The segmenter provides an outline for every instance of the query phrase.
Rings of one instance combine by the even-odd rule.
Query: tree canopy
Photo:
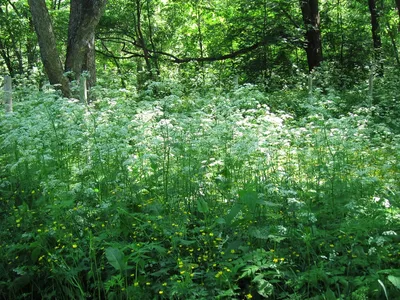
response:
[[[132,1],[120,0],[98,1],[30,0],[28,7],[24,1],[1,0],[0,4],[1,26],[0,52],[3,71],[13,76],[27,72],[33,68],[43,65],[51,83],[58,83],[65,87],[60,72],[70,72],[68,80],[78,80],[81,72],[89,69],[92,86],[96,81],[95,68],[118,72],[122,76],[121,84],[125,85],[128,80],[140,87],[148,80],[178,76],[190,78],[193,74],[218,73],[221,78],[229,78],[234,75],[239,76],[241,82],[266,82],[274,74],[285,76],[298,72],[311,71],[323,62],[335,68],[338,73],[361,79],[366,75],[366,68],[379,67],[381,73],[386,66],[399,65],[397,42],[399,31],[398,1],[380,0],[359,1],[339,0],[335,1],[311,0],[288,1],[276,0],[229,1],[221,0],[210,1],[198,0],[185,1],[175,0],[138,0]],[[54,38],[41,42],[44,37],[39,21],[51,24]],[[58,62],[49,63],[48,58],[59,60],[66,62],[57,67]],[[53,54],[46,58],[46,52],[51,50]],[[39,60],[39,47],[42,60]],[[35,18],[35,11],[40,17]],[[37,34],[32,34],[35,27]],[[360,70],[355,77],[355,70]]]

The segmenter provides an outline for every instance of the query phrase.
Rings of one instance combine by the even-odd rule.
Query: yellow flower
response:
[[[280,261],[276,258],[274,258],[273,261],[274,263],[278,263],[276,262]]]
[[[219,278],[223,273],[224,272],[220,271],[214,276],[217,278]]]
[[[162,289],[161,291],[160,289],[159,294],[162,295],[163,293]]]
[[[248,299],[252,299],[253,297],[250,293],[246,295],[247,300]]]
[[[77,244],[73,244],[72,247],[73,249],[74,247],[74,249],[78,247]]]

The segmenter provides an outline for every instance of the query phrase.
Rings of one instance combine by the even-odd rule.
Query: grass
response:
[[[4,299],[44,298],[110,299],[394,299],[400,295],[399,184],[399,137],[395,129],[374,115],[374,107],[352,106],[351,113],[344,111],[346,97],[318,93],[311,97],[300,91],[283,92],[279,95],[262,93],[254,86],[246,85],[229,92],[215,91],[211,94],[181,93],[178,87],[162,92],[162,82],[137,95],[121,91],[98,89],[99,99],[87,107],[71,100],[59,99],[53,91],[38,91],[30,86],[16,91],[14,114],[1,117],[0,172],[1,221],[0,240],[0,297]],[[278,101],[286,111],[279,111]]]

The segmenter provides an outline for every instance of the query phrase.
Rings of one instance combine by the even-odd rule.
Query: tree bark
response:
[[[319,13],[318,0],[300,0],[300,4],[302,13],[303,21],[306,28],[306,45],[305,49],[307,56],[307,60],[310,73],[315,67],[319,66],[323,59],[322,51],[322,47],[320,27],[320,17]]]
[[[52,24],[46,5],[45,0],[28,0],[33,22],[38,39],[41,57],[44,67],[49,79],[50,83],[51,84],[59,87],[65,97],[70,97],[71,94],[67,78],[63,77],[63,68],[57,48]]]
[[[375,62],[377,66],[377,73],[381,75],[383,74],[383,65],[381,62],[381,51],[382,45],[380,33],[379,18],[379,14],[378,10],[376,6],[376,1],[374,0],[368,0],[368,4],[371,16],[371,27],[373,43]]]
[[[150,55],[148,47],[142,31],[142,25],[141,27],[142,20],[141,16],[142,8],[141,9],[142,4],[140,0],[136,0],[136,32],[139,42],[140,45],[143,51],[143,53],[146,65],[146,70],[148,73],[149,78],[152,79],[152,65],[150,59]]]
[[[68,38],[67,53],[65,65],[65,71],[72,71],[74,79],[78,80],[83,71],[88,71],[89,75],[88,82],[88,87],[95,85],[96,81],[95,54],[95,30],[105,9],[107,0],[71,0],[70,5],[70,14],[68,32]]]
[[[379,19],[378,21],[379,14],[377,9],[375,0],[368,0],[369,9],[371,14],[371,25],[372,31],[373,43],[374,49],[380,49],[382,46],[381,39],[379,31]]]

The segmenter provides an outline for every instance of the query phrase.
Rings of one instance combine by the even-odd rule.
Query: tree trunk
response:
[[[375,60],[376,63],[378,68],[378,73],[382,75],[383,70],[383,66],[381,62],[381,52],[382,44],[380,34],[379,18],[379,14],[378,10],[376,6],[376,1],[374,0],[368,0],[368,4],[371,16],[371,27],[373,43],[374,52]]]
[[[83,71],[88,71],[89,75],[88,82],[88,88],[94,85],[96,81],[95,54],[95,46],[94,42],[95,38],[95,30],[105,9],[107,0],[71,0],[70,5],[70,14],[68,32],[68,38],[67,53],[65,65],[65,71],[72,71],[74,79],[78,80]]]
[[[304,23],[306,28],[306,45],[305,50],[306,50],[308,66],[311,72],[315,67],[319,66],[323,59],[322,52],[322,48],[320,26],[320,18],[318,4],[318,0],[300,0],[300,4]]]
[[[62,92],[65,97],[70,97],[71,92],[70,91],[68,81],[63,75],[63,68],[57,48],[51,20],[46,5],[45,0],[28,0],[33,22],[38,39],[41,57],[44,67],[49,79],[50,83],[61,89]]]
[[[136,32],[139,42],[140,45],[143,50],[143,53],[146,65],[146,70],[148,74],[149,79],[153,79],[152,70],[152,65],[151,65],[149,49],[147,48],[147,44],[144,38],[141,25],[142,20],[141,16],[142,8],[141,9],[142,4],[140,0],[136,0]]]
[[[5,45],[4,44],[2,40],[0,40],[0,55],[3,59],[7,67],[9,73],[11,77],[14,77],[15,73],[11,60],[11,58],[8,52],[9,52]]]
[[[371,23],[372,31],[373,43],[374,49],[380,49],[382,45],[379,30],[379,26],[378,15],[379,17],[378,11],[376,7],[376,3],[375,0],[368,0],[369,9],[371,14]]]

